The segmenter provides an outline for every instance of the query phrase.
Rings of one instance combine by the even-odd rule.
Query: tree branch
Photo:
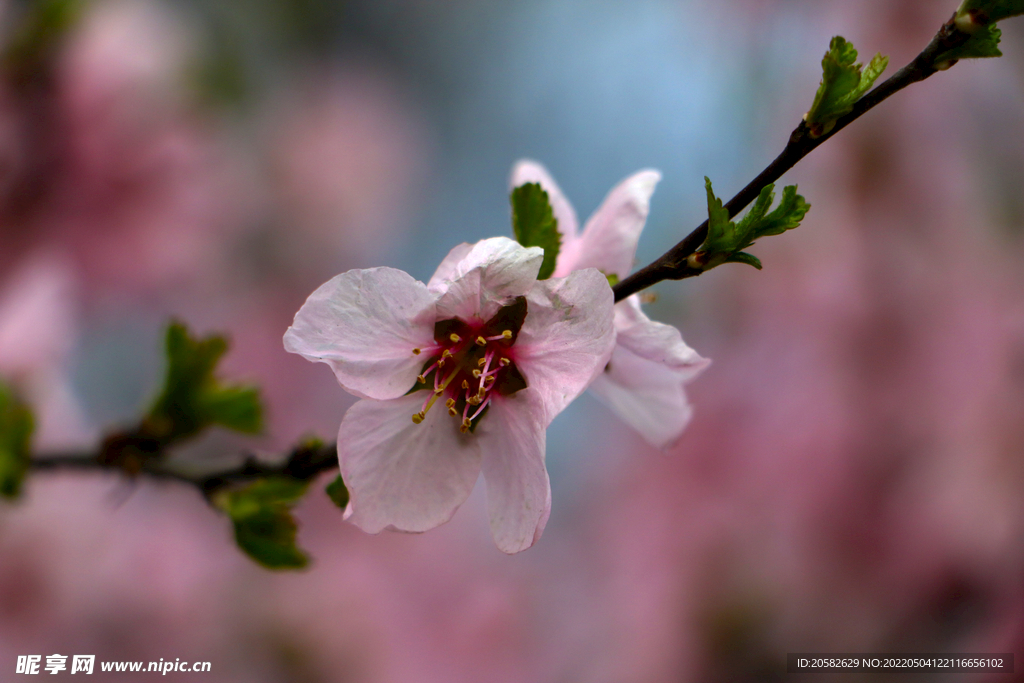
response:
[[[336,446],[332,444],[308,443],[296,447],[281,463],[268,463],[248,454],[238,467],[206,474],[189,474],[166,466],[162,459],[157,457],[134,460],[113,460],[105,456],[105,450],[98,453],[59,453],[40,456],[30,460],[30,468],[37,472],[50,472],[64,470],[87,471],[111,471],[118,472],[132,479],[142,475],[165,480],[176,481],[194,486],[207,498],[223,488],[269,477],[287,477],[304,481],[312,480],[321,473],[337,468],[338,464]]]
[[[772,163],[725,205],[730,217],[734,217],[757,197],[763,188],[773,183],[815,149],[848,125],[892,95],[914,83],[925,80],[939,70],[935,65],[936,58],[948,51],[964,44],[970,36],[956,28],[952,17],[938,32],[927,47],[915,59],[857,102],[851,112],[838,120],[831,131],[816,137],[803,121],[793,132],[784,150]],[[613,288],[616,302],[664,280],[678,280],[697,276],[706,271],[688,266],[688,257],[695,253],[706,240],[708,232],[708,221],[704,221],[692,233],[655,261],[616,284]],[[952,66],[953,62],[943,67]]]

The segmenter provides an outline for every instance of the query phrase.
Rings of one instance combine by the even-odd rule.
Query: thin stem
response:
[[[154,478],[179,482],[194,486],[207,498],[222,488],[263,478],[277,476],[309,481],[321,473],[338,468],[336,445],[311,444],[296,447],[282,463],[267,463],[249,455],[235,468],[203,474],[190,474],[168,467],[158,459],[145,459],[129,465],[125,462],[116,462],[103,458],[102,453],[58,453],[39,456],[30,461],[30,468],[37,472],[49,472],[65,470],[88,471],[115,471],[132,478],[142,475]]]
[[[773,183],[816,148],[848,125],[892,95],[914,83],[925,80],[939,70],[935,66],[936,57],[968,41],[969,35],[958,30],[951,18],[938,32],[927,47],[915,59],[857,102],[851,112],[838,120],[831,131],[818,137],[812,137],[804,121],[793,131],[785,148],[775,160],[725,205],[731,218],[735,216],[756,198],[764,187]],[[698,250],[707,237],[708,225],[706,220],[685,238],[656,260],[615,285],[614,290],[616,302],[664,280],[677,280],[700,275],[705,270],[689,267],[687,259]]]

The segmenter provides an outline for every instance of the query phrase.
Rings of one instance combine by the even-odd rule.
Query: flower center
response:
[[[455,318],[436,322],[434,336],[437,345],[429,349],[412,349],[416,355],[426,352],[431,354],[411,391],[429,391],[420,410],[412,416],[413,423],[419,424],[438,400],[445,398],[445,405],[450,416],[461,419],[459,430],[463,433],[473,431],[488,407],[494,395],[511,395],[527,386],[526,380],[515,366],[512,350],[526,315],[527,305],[525,297],[518,297],[510,304],[503,307],[486,323],[471,323]]]

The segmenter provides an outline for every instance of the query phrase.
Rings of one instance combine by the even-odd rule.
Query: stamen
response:
[[[452,408],[455,404],[456,403],[455,399],[451,398],[450,398],[446,401],[446,405],[448,408]]]
[[[487,406],[490,403],[491,397],[489,394],[487,398],[480,406],[476,411],[469,419],[471,421],[477,418]]]
[[[426,376],[429,376],[432,371],[436,368],[439,367],[437,362],[433,363],[427,370],[423,372],[423,374],[417,376],[418,383],[426,384]]]
[[[507,366],[511,363],[510,359],[506,358],[502,358],[499,360],[499,364],[502,368]]]
[[[436,375],[435,378],[435,396],[440,394],[444,392],[444,391],[459,373],[460,369],[459,367],[456,367],[444,381],[439,388],[436,384]]]
[[[490,374],[485,377],[485,384],[489,384],[493,383],[496,379],[496,374]]]
[[[421,353],[421,349],[419,348],[414,348],[411,352],[415,355],[420,355]]]
[[[478,366],[483,366],[487,362],[487,358],[486,357],[478,360]]]
[[[469,389],[469,385],[468,380],[463,380],[461,387],[464,389],[468,390]]]
[[[449,349],[445,349],[442,354],[442,359],[445,359],[453,357],[453,355]]]
[[[457,410],[453,407],[448,407],[448,412],[451,417],[456,417],[459,415],[458,414]]]
[[[486,338],[486,341],[511,340],[513,334],[511,330],[504,330],[501,334]]]
[[[480,378],[482,374],[481,370],[479,369],[474,369],[473,368],[472,373],[475,378]]]
[[[468,419],[464,419],[462,424],[460,427],[460,432],[464,434],[468,432],[472,425],[471,421]]]
[[[482,347],[486,347],[488,339],[486,339],[482,336],[478,336],[475,341],[476,344]]]
[[[455,333],[451,333],[449,338],[452,342],[457,344],[461,341],[461,337],[457,334]]]
[[[484,387],[484,381],[483,377],[487,376],[490,366],[491,361],[493,360],[494,354],[494,350],[489,350],[485,356],[484,360],[483,371],[482,373],[478,371],[474,371],[474,377],[481,378],[481,381],[479,387],[482,391]],[[491,372],[496,372],[496,370]]]
[[[412,418],[413,423],[418,424],[422,423],[426,415],[422,412],[413,415]]]

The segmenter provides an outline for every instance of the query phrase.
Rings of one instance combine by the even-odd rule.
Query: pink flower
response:
[[[617,339],[610,361],[590,387],[594,394],[654,446],[665,449],[678,440],[693,415],[683,387],[710,364],[685,343],[677,328],[650,320],[641,310],[639,297],[634,295],[616,305],[614,319]],[[526,183],[538,183],[548,193],[562,237],[562,246],[553,276],[562,278],[582,268],[597,268],[606,275],[624,279],[631,272],[638,241],[648,213],[650,198],[662,175],[656,170],[643,170],[626,179],[613,189],[579,235],[575,211],[545,168],[536,162],[524,160],[517,163],[512,172],[511,185],[516,187]]]
[[[387,528],[420,533],[447,522],[470,493],[482,469],[486,485],[491,529],[497,546],[507,554],[527,549],[540,537],[550,512],[550,487],[544,461],[546,427],[606,366],[614,343],[612,294],[605,277],[595,269],[580,270],[560,279],[536,281],[544,252],[502,237],[456,246],[426,285],[399,270],[387,268],[347,271],[324,284],[306,300],[284,338],[285,349],[313,361],[330,364],[343,388],[362,398],[346,414],[339,429],[338,448],[341,472],[351,494],[345,517],[370,534]]]

